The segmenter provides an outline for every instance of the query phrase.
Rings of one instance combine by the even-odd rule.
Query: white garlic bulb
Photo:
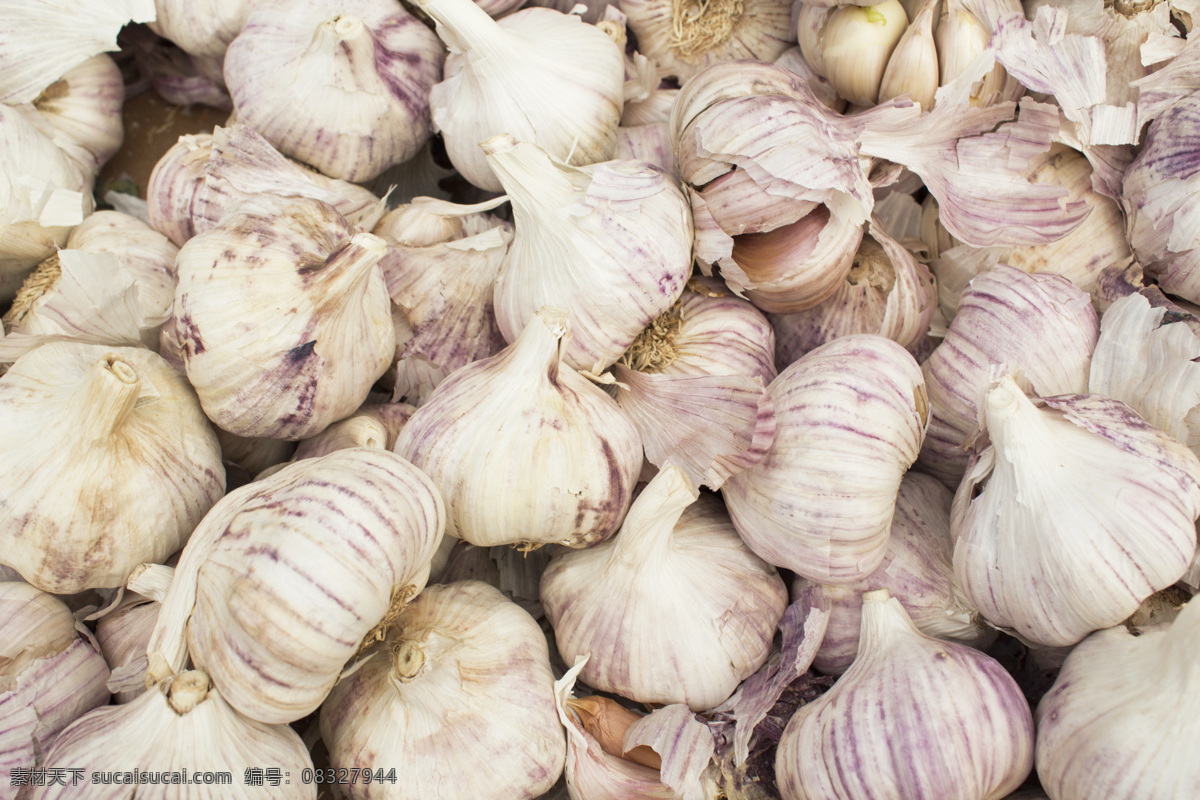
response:
[[[183,552],[148,650],[148,684],[165,680],[182,667],[187,657],[209,673],[226,701],[250,718],[270,723],[294,722],[317,708],[336,682],[342,668],[363,644],[374,641],[376,627],[423,589],[444,527],[444,507],[435,487],[423,473],[389,451],[364,447],[337,451],[322,457],[300,461],[227,495],[205,519]]]
[[[591,654],[580,678],[593,687],[645,703],[684,703],[697,712],[715,707],[767,660],[775,630],[787,604],[787,591],[775,569],[753,554],[739,537],[718,499],[699,496],[682,469],[671,464],[661,470],[634,502],[617,536],[601,545],[557,555],[548,566],[541,581],[541,598],[564,661],[573,664],[577,657]]]
[[[197,189],[203,180],[205,169],[213,149],[213,134],[182,135],[175,144],[165,152],[156,164],[150,176],[146,194],[149,222],[153,228],[166,236],[177,246],[181,246],[196,233],[193,220],[193,206]]]
[[[471,184],[489,191],[502,192],[501,183],[487,162],[477,143],[503,133],[539,146],[557,160],[580,166],[612,159],[623,101],[624,61],[622,50],[606,33],[572,16],[548,9],[526,8],[494,21],[471,0],[418,0],[417,6],[436,21],[438,33],[452,50],[445,63],[445,79],[430,91],[433,124],[442,134],[451,163]]]
[[[223,58],[228,46],[241,30],[254,4],[249,0],[155,0],[156,18],[148,25],[152,31],[169,40],[190,55]]]
[[[1193,745],[1200,728],[1200,698],[1193,689],[1200,667],[1194,648],[1200,635],[1200,602],[1193,599],[1170,625],[1133,631],[1121,625],[1094,633],[1073,649],[1054,684],[1038,705],[1036,717],[1038,734],[1036,760],[1039,780],[1053,800],[1087,800],[1100,797],[1116,800],[1172,800],[1200,794],[1200,770]]]
[[[649,323],[672,306],[681,293],[691,272],[693,231],[688,203],[679,187],[661,170],[640,162],[608,162],[577,168],[555,162],[542,148],[504,135],[488,139],[480,145],[513,205],[516,232],[495,284],[495,316],[506,339],[511,342],[545,304],[568,311],[573,332],[563,359],[573,367],[598,373],[615,362]]]
[[[774,442],[764,461],[731,477],[721,489],[734,523],[747,544],[765,560],[818,582],[842,584],[864,580],[884,558],[900,480],[919,452],[929,413],[924,381],[913,357],[897,344],[877,335],[859,334],[839,338],[814,350],[783,370],[769,387],[778,424]]]
[[[45,767],[66,769],[66,785],[47,783],[33,792],[34,800],[64,800],[81,796],[81,785],[88,785],[85,795],[106,800],[166,800],[182,796],[203,800],[316,800],[316,785],[300,779],[303,772],[313,769],[312,760],[299,735],[288,726],[263,724],[242,716],[228,704],[204,672],[193,670],[179,673],[126,704],[96,709],[78,720],[60,735],[45,757]],[[255,786],[245,779],[251,768],[278,768],[291,779]],[[80,785],[72,785],[71,768],[83,770]],[[186,772],[190,781],[185,787],[171,781]],[[129,780],[125,776],[147,774],[146,781]]]
[[[274,198],[265,195],[244,204],[219,225],[187,241],[177,257],[178,281],[174,314],[176,333],[183,345],[187,373],[209,418],[219,427],[244,437],[296,439],[310,437],[361,406],[376,379],[386,371],[396,348],[387,289],[377,265],[387,247],[380,237],[356,231],[331,205],[305,198]]]
[[[7,510],[0,525],[0,558],[35,586],[58,594],[123,585],[132,570],[144,561],[161,562],[180,547],[226,487],[218,442],[191,388],[160,356],[142,348],[113,348],[64,342],[45,344],[20,357],[0,380],[0,460],[9,465],[0,489],[0,504]]]
[[[105,54],[98,54],[64,73],[61,78],[44,89],[32,103],[31,109],[55,131],[53,138],[56,144],[82,166],[93,174],[118,151],[124,138],[122,107],[125,97],[125,89],[121,72],[113,58]]]
[[[320,710],[321,733],[335,769],[401,764],[405,775],[398,785],[357,783],[345,788],[350,799],[427,800],[461,798],[484,800],[531,800],[550,790],[563,770],[566,744],[554,705],[554,682],[545,635],[532,617],[492,587],[476,580],[427,587],[396,619],[394,627],[365,665],[337,685]]]
[[[435,35],[412,14],[389,0],[258,0],[225,55],[224,74],[239,122],[254,128],[286,155],[310,165],[329,176],[350,181],[365,181],[414,156],[430,136],[429,90],[441,77],[443,51]],[[296,108],[308,109],[306,114],[296,115]]]
[[[1034,405],[1011,377],[1004,377],[987,393],[983,408],[990,445],[972,463],[956,494],[952,517],[956,582],[990,623],[1036,644],[1051,647],[1073,645],[1092,631],[1115,625],[1131,615],[1145,598],[1182,578],[1197,550],[1195,521],[1200,514],[1200,460],[1186,447],[1141,419],[1126,404],[1096,395],[1067,395],[1044,399],[1042,409]]]
[[[1020,785],[1033,768],[1034,736],[1032,713],[1016,682],[998,662],[971,647],[936,640],[918,631],[899,602],[884,589],[864,594],[860,650],[854,663],[829,691],[796,711],[779,739],[775,773],[783,800],[875,800],[886,797],[938,800],[999,800]]]
[[[561,362],[570,334],[566,312],[548,307],[535,315],[515,342],[496,355],[462,367],[441,383],[403,428],[394,449],[434,479],[447,504],[447,533],[480,546],[520,543],[556,543],[583,548],[606,539],[617,529],[629,506],[642,459],[641,438],[613,400],[589,380]]]

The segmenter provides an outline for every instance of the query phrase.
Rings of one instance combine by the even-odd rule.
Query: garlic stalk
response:
[[[122,144],[124,132],[121,110],[125,97],[125,89],[120,70],[114,60],[106,54],[98,54],[69,70],[57,81],[45,88],[27,109],[51,126],[55,143],[85,169],[94,174],[115,154]]]
[[[169,679],[188,659],[208,672],[228,703],[248,717],[272,724],[296,721],[316,709],[336,683],[343,666],[360,648],[377,640],[400,609],[424,587],[444,525],[444,507],[434,485],[419,470],[392,453],[376,448],[354,448],[291,464],[275,474],[230,493],[207,516],[185,548],[161,610],[148,651],[147,686]]]
[[[65,594],[92,588],[121,586],[135,567],[145,561],[161,562],[184,544],[193,529],[226,488],[217,440],[190,387],[162,358],[143,348],[114,348],[65,342],[45,344],[22,356],[0,380],[0,458],[10,466],[0,491],[0,503],[7,510],[0,527],[1,559],[42,590]],[[49,503],[48,498],[69,498]]]
[[[541,147],[499,135],[480,144],[513,205],[516,231],[495,283],[495,314],[502,334],[511,343],[544,305],[565,309],[571,317],[572,337],[564,352],[565,363],[597,374],[615,362],[650,322],[671,307],[682,292],[692,267],[692,222],[685,196],[664,172],[640,162],[609,162],[577,168],[555,162]]]
[[[554,706],[553,679],[545,635],[532,617],[493,588],[476,580],[427,587],[395,620],[394,627],[363,666],[336,686],[320,711],[320,730],[334,769],[384,763],[404,765],[405,776],[399,785],[364,783],[346,787],[348,798],[434,799],[531,800],[550,790],[563,770],[565,743]]]
[[[799,46],[805,58],[815,71],[829,79],[839,94],[852,104],[872,106],[879,100],[880,86],[892,54],[908,26],[909,20],[899,0],[885,0],[867,6],[843,5],[826,8],[803,3],[797,17]]]
[[[196,234],[193,218],[193,207],[197,190],[204,179],[205,168],[212,153],[213,145],[213,134],[182,135],[174,146],[168,149],[156,164],[149,178],[146,195],[150,225],[180,247]]]
[[[253,4],[244,26],[225,52],[224,73],[238,120],[259,132],[284,154],[314,167],[329,176],[350,181],[365,181],[414,156],[430,136],[429,89],[440,79],[444,53],[435,35],[412,14],[388,0],[309,0],[299,5],[281,0],[261,0]],[[295,108],[309,109],[307,114],[297,117]]]
[[[1130,616],[1145,598],[1182,578],[1197,550],[1195,521],[1200,514],[1200,460],[1184,446],[1144,421],[1123,403],[1096,395],[1066,395],[1044,399],[1042,409],[1034,405],[1011,377],[1005,377],[987,393],[983,408],[990,445],[972,463],[955,496],[951,525],[956,539],[954,562],[956,582],[989,622],[1035,644],[1051,647],[1073,645],[1092,631],[1114,625]]]
[[[1038,736],[1036,758],[1039,780],[1055,800],[1079,800],[1099,796],[1120,800],[1161,800],[1191,796],[1200,790],[1200,775],[1191,745],[1200,717],[1195,686],[1200,676],[1194,650],[1200,631],[1200,602],[1191,601],[1171,624],[1134,632],[1121,625],[1094,634],[1078,645],[1069,655],[1056,682],[1037,707]]]
[[[875,569],[885,556],[891,521],[902,476],[917,457],[930,414],[924,381],[913,357],[895,343],[875,335],[860,334],[843,337],[815,349],[781,372],[769,388],[776,412],[777,434],[766,459],[729,479],[722,490],[735,526],[750,547],[767,561],[822,583],[849,584],[863,579]]]
[[[314,199],[262,197],[243,204],[221,224],[187,241],[176,260],[179,277],[174,310],[175,326],[183,346],[188,379],[196,389],[206,413],[219,427],[244,437],[299,439],[311,436],[356,410],[394,355],[395,339],[386,287],[377,265],[387,247],[381,238],[356,231],[333,207]],[[260,301],[264,291],[275,300],[268,306]]]
[[[32,795],[39,800],[62,800],[79,796],[80,789],[70,781],[72,767],[83,771],[80,785],[108,785],[104,792],[89,791],[89,795],[117,800],[149,799],[160,800],[180,796],[181,789],[171,781],[188,774],[187,796],[201,800],[316,800],[316,785],[297,779],[313,769],[311,758],[299,735],[288,726],[264,724],[244,717],[231,707],[204,671],[192,670],[179,673],[126,704],[96,709],[75,722],[61,734],[44,758],[47,769],[64,769],[69,779],[62,784],[47,783]],[[278,769],[291,780],[255,786],[244,780],[251,770],[266,766]],[[228,783],[213,776],[230,775]],[[145,774],[145,780],[128,779]],[[206,776],[214,783],[202,782]]]
[[[623,99],[624,67],[623,52],[606,33],[573,17],[547,9],[525,8],[495,22],[471,0],[418,0],[417,6],[437,22],[437,31],[451,49],[445,65],[445,79],[429,92],[434,128],[442,133],[451,163],[470,183],[488,191],[502,192],[501,181],[492,171],[477,143],[501,133],[542,148],[554,159],[579,166],[609,160],[613,155]]]
[[[463,366],[442,382],[404,427],[394,449],[434,479],[447,504],[447,533],[480,546],[557,543],[572,547],[586,547],[607,539],[617,529],[629,506],[643,455],[639,435],[611,398],[581,374],[561,362],[570,332],[565,311],[548,308],[538,312],[515,342],[496,355]]]
[[[860,650],[854,664],[828,692],[796,711],[779,740],[776,768],[779,788],[783,800],[865,800],[883,797],[926,798],[930,800],[992,800],[1002,798],[1022,784],[1033,767],[1034,737],[1032,713],[1016,682],[997,661],[969,647],[933,639],[917,630],[900,602],[883,589],[864,593]]]
[[[579,656],[591,654],[580,676],[588,685],[644,703],[682,703],[699,712],[720,704],[768,658],[775,628],[787,604],[786,590],[775,569],[748,550],[716,498],[701,498],[681,468],[669,464],[658,473],[634,503],[614,539],[587,549],[563,553],[552,560],[542,578],[541,597],[562,658],[570,664]]]

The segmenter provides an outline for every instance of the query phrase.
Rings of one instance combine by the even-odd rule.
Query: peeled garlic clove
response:
[[[281,1],[255,3],[242,30],[227,49],[223,71],[239,121],[255,129],[286,155],[311,165],[330,177],[363,182],[414,156],[430,135],[428,91],[440,78],[444,53],[435,35],[409,12],[385,0],[314,0],[301,6]],[[310,109],[308,114],[298,119],[295,108]]]
[[[452,48],[445,65],[445,79],[430,91],[433,124],[442,134],[451,163],[471,184],[488,191],[503,191],[500,179],[494,174],[477,143],[502,133],[538,146],[556,159],[579,166],[612,159],[623,101],[624,61],[623,52],[606,33],[569,15],[547,9],[525,8],[495,22],[471,0],[419,0],[418,7],[436,21],[439,36]]]
[[[65,785],[48,782],[33,795],[40,800],[62,800],[79,796],[80,788],[71,784],[71,768],[82,769],[85,782],[104,776],[114,777],[107,792],[91,795],[122,800],[145,797],[165,798],[178,795],[179,787],[149,789],[140,782],[119,780],[127,775],[143,773],[170,779],[172,773],[188,775],[187,796],[201,800],[316,800],[316,786],[298,779],[301,774],[313,769],[312,760],[299,735],[288,726],[264,724],[244,717],[231,707],[203,671],[189,670],[178,674],[126,704],[96,709],[67,728],[48,751],[44,762],[47,769],[64,769],[68,777]],[[251,769],[270,766],[293,778],[278,785],[253,786],[244,779]],[[212,784],[198,781],[209,772]]]
[[[909,20],[899,0],[885,0],[869,6],[840,5],[829,11],[809,6],[802,7],[798,23],[801,29],[806,27],[806,15],[817,14],[821,18],[814,41],[809,37],[801,37],[800,45],[805,57],[817,72],[829,79],[838,93],[850,103],[871,106],[879,100],[880,85],[890,58],[908,25]],[[814,45],[820,52],[815,64],[808,48]]]
[[[790,719],[779,741],[775,769],[783,800],[871,800],[882,797],[919,797],[931,800],[989,800],[1001,798],[1021,785],[1033,767],[1034,734],[1031,710],[1016,683],[998,662],[978,651],[962,645],[935,640],[918,631],[899,602],[882,589],[864,594],[860,651],[853,665],[830,690],[802,708]]]
[[[7,773],[6,797],[18,797],[12,773],[21,768],[28,770],[45,766],[42,762],[46,750],[63,729],[85,713],[108,702],[109,696],[105,683],[109,674],[108,664],[92,643],[80,637],[71,611],[59,600],[24,582],[0,580],[0,774]]]
[[[475,580],[428,587],[403,611],[373,657],[335,688],[320,710],[321,733],[335,769],[385,764],[404,765],[406,774],[400,785],[357,784],[345,787],[349,798],[478,798],[482,800],[531,800],[550,790],[562,772],[566,747],[554,706],[553,679],[545,636],[530,616],[495,589]]]
[[[764,559],[817,582],[843,584],[864,580],[884,558],[896,499],[902,477],[919,452],[929,412],[924,380],[912,356],[895,343],[875,335],[860,334],[839,338],[808,353],[779,374],[768,388],[775,406],[777,433],[765,460],[729,478],[722,490],[733,522],[749,546]]]
[[[196,234],[193,218],[193,210],[196,194],[203,182],[205,169],[212,152],[214,137],[210,134],[182,135],[175,145],[168,149],[156,164],[149,178],[146,195],[150,226],[165,235],[177,246],[181,246]]]
[[[615,362],[650,322],[671,307],[683,290],[692,267],[692,225],[687,200],[677,185],[662,171],[641,162],[615,161],[577,168],[555,162],[546,151],[508,136],[497,136],[480,145],[513,204],[516,232],[495,284],[495,314],[502,333],[511,343],[543,305],[565,309],[571,316],[572,334],[563,359],[573,367],[598,373]]]
[[[611,536],[627,511],[643,454],[637,432],[608,394],[561,361],[570,332],[565,311],[547,308],[535,315],[515,342],[496,355],[462,367],[440,385],[403,428],[394,449],[434,479],[447,503],[447,533],[477,545],[560,543],[572,547],[587,547]]]
[[[164,599],[149,650],[148,683],[164,680],[190,656],[194,664],[204,666],[228,703],[248,717],[270,723],[294,722],[316,709],[335,684],[344,665],[363,646],[384,633],[379,627],[423,588],[444,526],[443,504],[433,484],[418,469],[392,453],[376,448],[353,448],[298,462],[227,495],[208,515],[183,552],[171,587]]]
[[[767,660],[774,631],[787,603],[786,590],[776,571],[745,547],[716,498],[701,499],[681,468],[669,464],[652,480],[633,505],[618,534],[610,541],[587,549],[563,553],[552,560],[542,578],[541,595],[560,653],[567,664],[590,652],[590,659],[579,677],[591,686],[644,703],[684,703],[697,712],[716,706]]]
[[[33,100],[32,107],[56,132],[55,142],[84,167],[94,173],[115,154],[122,144],[124,132],[121,110],[125,97],[124,85],[120,70],[114,60],[106,54],[98,54],[63,74],[61,78],[47,87]]]
[[[846,586],[819,585],[801,577],[793,583],[793,595],[807,588],[829,599],[831,616],[813,666],[827,674],[841,674],[851,665],[858,651],[861,623],[862,593],[886,588],[903,606],[917,628],[929,636],[982,648],[995,639],[995,632],[980,620],[977,612],[953,584],[952,556],[954,545],[950,529],[950,509],[954,495],[933,477],[909,471],[901,482],[886,553],[879,567],[862,581]]]
[[[1195,521],[1200,514],[1200,461],[1191,451],[1144,421],[1123,403],[1096,395],[1067,395],[1045,399],[1045,408],[1035,406],[1011,377],[1005,377],[987,393],[984,411],[990,445],[971,466],[956,494],[951,523],[956,539],[954,558],[956,582],[990,623],[1041,646],[1071,646],[1092,631],[1115,625],[1131,615],[1145,598],[1182,578],[1197,550]]]
[[[210,419],[221,428],[244,437],[295,439],[310,437],[353,412],[365,399],[374,381],[385,372],[394,354],[395,336],[386,287],[377,265],[387,247],[381,238],[358,232],[331,206],[313,199],[262,197],[244,204],[219,225],[187,241],[176,260],[179,276],[174,314],[178,335],[184,347],[187,373]],[[275,300],[270,306],[260,302],[265,293]]]
[[[879,85],[879,101],[886,101],[906,93],[926,111],[933,107],[935,94],[939,85],[938,53],[933,32],[935,20],[934,12],[939,6],[938,0],[925,0],[923,7],[904,32],[889,59]]]
[[[225,490],[225,479],[216,438],[190,387],[164,360],[146,349],[50,342],[22,356],[0,380],[0,459],[10,465],[0,495],[6,513],[0,528],[3,561],[18,570],[26,580],[47,591],[65,593],[122,585],[135,566],[147,561],[160,562],[183,545],[201,518]]]

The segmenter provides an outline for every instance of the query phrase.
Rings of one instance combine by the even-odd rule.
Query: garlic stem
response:
[[[93,365],[76,396],[86,405],[81,416],[82,430],[85,435],[93,439],[106,439],[116,431],[133,408],[139,395],[140,379],[133,367],[111,352]]]
[[[195,670],[190,670],[181,673],[172,680],[167,692],[169,704],[174,711],[182,716],[190,712],[204,700],[208,693],[209,687],[209,678],[206,673]]]
[[[985,415],[988,434],[1000,463],[1015,464],[1015,460],[1006,456],[1006,449],[1010,456],[1014,441],[1035,442],[1046,441],[1045,421],[1011,376],[1005,376],[987,395],[985,405]]]
[[[889,648],[889,643],[897,633],[908,632],[921,635],[899,602],[889,602],[893,599],[887,587],[863,593],[862,598],[863,603],[860,634],[859,653],[867,652],[880,653]]]
[[[503,58],[513,49],[509,35],[481,8],[471,0],[416,0],[416,5],[437,23],[439,28],[444,26],[469,59],[481,61],[488,58]]]
[[[573,194],[574,190],[568,176],[545,151],[538,147],[519,141],[509,134],[500,134],[482,141],[479,146],[489,159],[489,165],[503,185],[512,204],[531,214],[544,213],[546,209],[560,209],[563,196]]]
[[[523,330],[509,350],[509,363],[516,371],[545,372],[551,382],[556,384],[566,342],[569,338],[568,313],[562,310],[544,306]]]
[[[665,555],[670,549],[674,528],[686,508],[696,501],[698,494],[683,469],[673,464],[668,464],[644,490],[630,509],[615,540],[614,548],[617,562],[629,568],[640,571],[651,565],[663,563]]]
[[[417,640],[405,639],[394,648],[392,659],[393,663],[392,670],[392,676],[397,680],[403,683],[407,683],[417,677],[425,664],[426,658],[424,651]]]
[[[375,43],[371,33],[359,18],[351,15],[340,15],[320,24],[314,33],[312,43],[307,54],[323,53],[331,57],[335,70],[329,79],[332,84],[348,91],[377,85],[381,81],[377,72]]]

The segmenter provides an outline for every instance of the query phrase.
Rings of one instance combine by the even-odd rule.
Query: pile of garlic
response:
[[[0,2],[0,463],[0,798],[106,797],[317,798],[382,798],[780,800],[1175,799],[1200,795],[1196,758],[1200,592],[1200,247],[1192,220],[1200,93],[1190,5],[992,0],[892,0],[868,6],[825,0],[598,0],[587,5],[492,0],[103,0],[82,11],[58,0]],[[225,124],[186,135],[159,154],[143,198],[92,197],[97,173],[121,145],[124,94],[151,88],[176,103],[204,102],[233,112]]]

